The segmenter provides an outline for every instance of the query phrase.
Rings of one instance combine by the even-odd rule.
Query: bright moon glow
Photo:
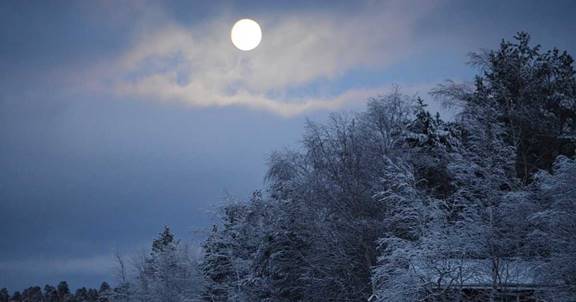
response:
[[[234,45],[239,49],[244,51],[248,51],[253,49],[257,47],[261,41],[262,37],[262,32],[260,27],[258,23],[253,20],[249,19],[241,19],[234,24],[231,31],[231,39]]]

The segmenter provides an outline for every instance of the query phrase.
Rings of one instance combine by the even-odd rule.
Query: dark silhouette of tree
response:
[[[10,298],[10,296],[8,290],[6,288],[2,288],[1,290],[0,288],[0,302],[9,302]]]

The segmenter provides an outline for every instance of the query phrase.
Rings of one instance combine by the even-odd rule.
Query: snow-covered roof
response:
[[[541,284],[538,280],[538,272],[542,263],[534,261],[527,261],[512,259],[500,259],[495,265],[491,259],[444,259],[433,261],[420,261],[413,263],[412,268],[417,277],[423,281],[446,286],[458,286],[458,285],[475,288],[491,286],[495,275],[498,286],[515,287],[526,287],[531,288],[541,286]],[[494,275],[492,270],[494,265],[498,274]]]

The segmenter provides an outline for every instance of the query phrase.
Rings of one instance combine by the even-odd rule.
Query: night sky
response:
[[[116,249],[128,256],[141,248],[146,248],[164,225],[171,225],[179,238],[196,244],[213,220],[217,208],[228,200],[246,200],[252,191],[263,187],[267,156],[274,150],[297,147],[307,118],[321,122],[330,112],[361,110],[368,97],[389,92],[396,85],[406,94],[420,94],[431,104],[430,109],[450,119],[451,113],[429,97],[429,90],[448,79],[466,83],[477,71],[466,64],[468,52],[493,48],[504,38],[509,39],[518,31],[529,31],[533,40],[546,48],[557,47],[576,55],[576,1],[423,1],[414,1],[130,1],[0,1],[0,286],[14,290],[66,280],[73,286],[96,286],[103,280],[114,281],[112,255]],[[263,42],[253,51],[241,52],[230,43],[229,32],[236,19],[249,17],[261,23]]]

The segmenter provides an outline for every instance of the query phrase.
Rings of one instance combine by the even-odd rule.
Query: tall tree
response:
[[[72,295],[69,288],[68,284],[66,281],[62,281],[60,282],[59,282],[56,288],[57,293],[59,300],[63,302],[65,301],[69,301],[72,299]]]
[[[297,280],[308,280],[315,285],[315,290],[307,292],[303,300],[312,301],[338,300],[359,301],[369,297],[371,268],[376,262],[376,240],[381,231],[386,205],[374,196],[382,185],[379,181],[390,159],[402,153],[402,136],[409,124],[409,118],[412,114],[411,99],[396,92],[390,95],[372,99],[369,103],[367,112],[356,114],[333,114],[327,124],[308,123],[304,139],[304,152],[289,151],[272,155],[268,177],[272,197],[316,215],[312,220],[319,223],[313,229],[313,236],[301,234],[302,244],[310,249],[308,256],[301,258],[311,270],[293,270],[293,285],[297,287]],[[274,234],[284,234],[285,227]]]
[[[98,302],[110,302],[110,298],[113,297],[112,289],[110,285],[106,282],[102,282],[97,292],[98,296]],[[124,302],[128,302],[127,300],[123,299],[119,299],[119,300]]]
[[[135,300],[139,301],[162,302],[183,302],[196,297],[198,293],[199,281],[196,264],[187,247],[182,245],[175,238],[169,227],[166,226],[156,239],[152,242],[152,249],[150,254],[139,259],[136,267],[137,273],[135,286],[136,290]],[[118,296],[119,299],[125,299],[125,296]]]
[[[58,293],[55,287],[51,285],[45,285],[44,290],[44,294],[46,301],[47,302],[59,302],[59,298]]]
[[[452,85],[448,91],[466,106],[479,101],[491,103],[493,118],[503,124],[507,143],[514,147],[516,151],[515,169],[518,177],[525,182],[530,182],[533,174],[539,169],[550,170],[557,155],[573,156],[576,144],[576,80],[572,57],[566,52],[560,52],[557,48],[547,51],[542,51],[539,45],[534,46],[530,45],[530,36],[525,33],[519,33],[514,38],[515,42],[502,41],[499,49],[472,55],[472,63],[480,67],[482,74],[477,77],[475,91],[483,94],[482,99],[467,97],[471,95]]]

